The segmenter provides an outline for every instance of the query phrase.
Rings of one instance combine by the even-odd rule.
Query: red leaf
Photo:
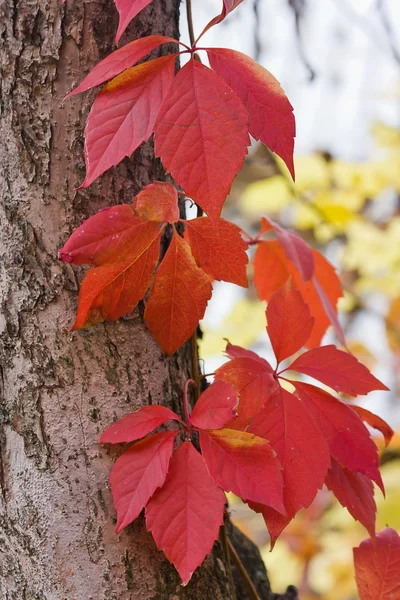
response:
[[[351,396],[355,396],[368,393],[373,390],[387,390],[388,388],[371,374],[367,368],[356,359],[353,355],[339,350],[333,345],[330,345],[312,349],[304,353],[295,360],[286,370],[296,371],[314,378],[339,392],[345,393]]]
[[[212,220],[208,217],[203,217],[184,222],[188,233],[188,240],[197,264],[202,269],[213,279],[231,282],[244,287],[248,286],[246,271],[248,259],[246,252],[247,245],[242,238],[240,228],[224,219]]]
[[[208,469],[216,483],[227,491],[231,491],[245,501],[260,502],[274,508],[280,512],[284,512],[281,466],[274,453],[267,441],[250,433],[227,429],[200,431],[200,444],[203,456]]]
[[[144,437],[150,433],[156,428],[169,420],[175,420],[182,423],[181,419],[172,411],[166,407],[158,405],[146,406],[120,419],[105,430],[100,437],[100,443],[121,443],[134,441]]]
[[[223,8],[221,14],[211,20],[204,29],[201,34],[197,39],[197,41],[213,26],[223,21],[229,13],[233,11],[243,0],[223,0]]]
[[[73,329],[90,326],[104,320],[114,320],[132,311],[137,304],[144,296],[150,284],[159,258],[161,231],[159,224],[152,222],[144,222],[140,220],[140,224],[132,224],[127,228],[126,235],[121,235],[121,241],[115,240],[116,244],[108,251],[100,244],[99,254],[102,266],[90,269],[81,286],[77,316]]]
[[[272,392],[278,384],[274,377],[274,373],[268,362],[260,358],[241,357],[235,358],[220,367],[216,372],[215,378],[231,385],[238,392],[240,396],[238,408],[238,415],[234,422],[230,424],[230,428],[241,430],[246,428],[252,417],[260,411],[269,399]]]
[[[376,541],[369,539],[362,542],[359,547],[353,549],[355,566],[356,579],[360,600],[397,600],[400,596],[400,536],[392,529],[387,527],[381,532],[377,534]]]
[[[248,135],[248,115],[246,109],[233,91],[214,73],[208,68],[192,58],[178,73],[162,106],[158,115],[155,128],[155,155],[160,156],[164,165],[189,196],[205,210],[210,217],[215,218],[219,216],[223,203],[229,192],[232,181],[236,174],[240,170],[250,142]]]
[[[356,413],[349,407],[329,394],[311,385],[298,382],[293,382],[296,387],[296,393],[307,408],[320,430],[330,449],[330,453],[341,465],[351,471],[361,473],[376,482],[383,492],[383,485],[379,469],[379,458],[376,446],[370,436],[368,431]]]
[[[262,514],[270,536],[270,546],[272,551],[275,545],[277,539],[282,532],[290,522],[293,518],[286,515],[283,515],[272,509],[261,504],[249,503],[250,508],[258,513]]]
[[[154,494],[146,508],[146,528],[151,531],[157,547],[163,550],[168,560],[174,564],[179,573],[184,585],[188,583],[193,573],[211,550],[214,542],[218,536],[219,528],[223,521],[225,498],[223,491],[217,486],[210,476],[201,456],[189,442],[184,442],[172,457],[167,478],[163,487]]]
[[[315,319],[314,327],[307,344],[308,348],[318,346],[329,325],[332,324],[340,341],[344,343],[344,336],[336,316],[336,305],[338,298],[342,296],[340,281],[332,265],[317,251],[313,250],[315,265],[315,274],[311,280],[305,282],[292,261],[288,259],[279,241],[268,241],[258,244],[254,260],[254,282],[260,299],[269,301],[273,293],[283,286],[290,276],[292,286],[300,291],[305,302],[309,305],[312,315]]]
[[[257,140],[262,142],[283,159],[294,180],[294,168],[293,159],[295,128],[295,121],[292,107],[279,83],[271,73],[245,54],[233,50],[221,48],[207,49],[211,68],[235,91],[246,107],[249,113],[249,133]]]
[[[331,466],[328,472],[325,482],[329,490],[332,491],[341,504],[347,509],[354,519],[362,523],[372,537],[375,535],[376,505],[374,499],[374,491],[372,482],[366,477],[359,473],[354,473],[343,467],[333,458]]]
[[[367,410],[359,406],[350,404],[349,407],[356,412],[363,421],[367,423],[373,428],[380,431],[384,437],[385,441],[385,445],[388,446],[394,434],[394,432],[390,426],[382,419],[378,416]]]
[[[171,243],[163,260],[157,271],[145,312],[145,320],[157,341],[166,353],[172,354],[188,339],[196,328],[199,321],[203,316],[209,299],[212,293],[212,286],[209,279],[202,270],[198,268],[191,254],[188,244],[174,231]]]
[[[330,465],[330,457],[327,444],[323,436],[315,424],[303,402],[285,390],[280,388],[272,397],[264,409],[254,416],[247,430],[269,441],[283,467],[284,497],[285,507],[290,521],[301,507],[308,507],[323,484],[328,469]]]
[[[180,43],[176,40],[169,37],[158,35],[151,35],[133,41],[112,53],[94,67],[87,76],[76,89],[69,93],[66,98],[85,91],[99,85],[121,73],[126,69],[131,67],[153,50],[162,44],[167,43]]]
[[[134,19],[136,15],[144,9],[152,0],[114,0],[119,14],[119,23],[117,32],[116,36],[116,40],[117,46],[120,39],[130,22]]]
[[[163,222],[174,223],[179,220],[178,194],[176,189],[172,184],[157,181],[144,188],[136,197],[133,205],[135,213],[145,220]]]
[[[111,470],[110,481],[114,504],[118,517],[116,534],[137,518],[153,494],[165,481],[177,431],[169,431],[155,434],[135,444],[118,459]]]
[[[190,421],[192,425],[201,429],[218,429],[223,427],[235,418],[237,413],[236,409],[238,402],[238,395],[231,386],[220,381],[216,381],[203,392],[197,401],[193,410]]]
[[[267,362],[254,352],[232,344],[228,340],[225,352],[229,358],[233,359],[234,358],[243,358],[241,357],[250,358],[256,360],[262,363]],[[273,371],[270,366],[268,362],[267,364],[272,373]]]
[[[300,293],[296,290],[286,285],[276,292],[272,297],[268,304],[266,313],[267,317],[267,330],[278,364],[298,351],[301,347],[305,345],[311,333],[314,324],[314,320],[310,315],[310,311],[308,305],[304,303]]]
[[[123,158],[131,156],[138,146],[151,136],[159,109],[174,77],[175,55],[171,55],[140,64],[125,71],[106,85],[97,96],[93,104],[86,123],[85,132],[85,149],[86,177],[81,187],[86,188],[96,179],[109,168],[118,164]]]
[[[302,238],[280,226],[271,219],[262,216],[261,225],[261,232],[266,232],[274,230],[287,258],[296,268],[305,283],[312,278],[315,268],[315,260],[313,251]]]

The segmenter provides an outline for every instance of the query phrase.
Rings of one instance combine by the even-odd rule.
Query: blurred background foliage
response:
[[[345,296],[339,301],[340,316],[350,351],[392,389],[390,393],[375,392],[357,402],[387,420],[397,433],[389,449],[384,449],[380,439],[382,472],[387,494],[386,500],[376,491],[378,510],[377,531],[388,525],[400,532],[400,85],[400,4],[397,0],[245,0],[233,18],[207,44],[232,47],[252,55],[277,76],[293,103],[298,123],[298,134],[295,158],[296,181],[293,185],[284,164],[260,144],[254,144],[233,186],[223,216],[237,223],[253,237],[259,232],[261,216],[266,215],[298,233],[332,262],[340,274]],[[367,537],[367,533],[324,488],[309,509],[302,511],[282,534],[273,551],[269,553],[269,538],[262,517],[252,512],[235,497],[230,497],[231,514],[234,523],[259,545],[267,566],[273,589],[283,592],[289,584],[297,585],[301,600],[354,600],[358,598],[354,577],[352,549]],[[202,324],[203,336],[200,349],[205,373],[212,373],[224,360],[225,340],[252,349],[273,362],[273,356],[265,330],[265,304],[258,299],[252,280],[252,247],[248,272],[250,285],[247,290],[216,282],[214,295]],[[195,21],[200,23],[216,12],[214,0],[207,0],[195,13]],[[335,342],[332,332],[328,331],[323,343]]]

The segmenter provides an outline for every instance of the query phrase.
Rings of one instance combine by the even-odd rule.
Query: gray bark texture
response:
[[[0,600],[155,600],[184,598],[190,600],[229,600],[233,598],[224,555],[219,541],[187,587],[183,588],[176,573],[145,530],[142,516],[118,536],[114,534],[115,515],[108,483],[109,471],[119,452],[98,445],[99,434],[116,419],[148,403],[160,403],[180,412],[183,384],[191,374],[190,343],[170,358],[165,356],[144,325],[141,304],[129,317],[76,333],[70,333],[76,309],[78,287],[85,271],[57,262],[57,252],[77,225],[105,206],[130,201],[142,186],[164,176],[160,163],[154,159],[151,141],[118,167],[105,174],[87,190],[75,190],[84,179],[83,128],[95,91],[63,102],[64,97],[98,61],[114,50],[117,15],[112,0],[68,0],[63,7],[60,0],[0,0],[0,481]],[[129,28],[126,39],[157,33],[178,37],[179,0],[153,0]],[[247,598],[245,590],[238,593],[238,600]],[[261,564],[256,551],[252,559]],[[165,45],[154,56],[166,51]]]

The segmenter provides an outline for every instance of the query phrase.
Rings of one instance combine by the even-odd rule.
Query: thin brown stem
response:
[[[225,558],[227,566],[229,578],[231,586],[232,596],[232,600],[236,600],[236,593],[235,586],[231,564],[230,558],[230,554],[228,538],[226,528],[225,521],[220,530],[220,540]]]
[[[250,578],[248,573],[236,551],[231,541],[227,537],[227,541],[230,555],[247,589],[250,596],[253,600],[261,600],[261,599],[253,583]]]
[[[195,38],[193,22],[192,9],[192,4],[191,0],[186,0],[187,20],[189,33],[190,43],[192,47],[195,45]]]

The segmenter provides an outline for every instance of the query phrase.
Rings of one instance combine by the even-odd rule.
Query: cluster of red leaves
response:
[[[400,596],[400,537],[392,528],[388,528],[377,534],[375,540],[368,539],[362,542],[358,548],[354,548],[354,561],[355,565],[356,579],[360,600],[397,600]]]
[[[132,66],[154,49],[165,43],[181,44],[171,38],[153,35],[133,41],[101,61],[69,96],[99,85],[111,79],[96,97],[88,117],[85,130],[86,177],[81,187],[87,187],[104,172],[128,156],[154,133],[155,151],[178,185],[212,218],[218,218],[236,173],[240,170],[250,142],[249,133],[281,156],[294,177],[293,154],[295,123],[291,105],[273,75],[244,54],[228,49],[206,49],[211,69],[196,60],[193,55],[196,48],[191,49],[183,44],[185,50]],[[190,53],[190,60],[175,74],[175,60],[178,54]],[[225,4],[225,13],[234,8]]]
[[[380,430],[388,443],[393,433],[388,425],[371,413],[346,404],[314,385],[293,380],[294,394],[279,385],[288,370],[312,377],[332,388],[353,396],[386,387],[352,356],[331,346],[312,349],[302,354],[287,367],[279,371],[253,352],[229,344],[226,351],[231,360],[217,370],[215,382],[202,394],[186,423],[168,409],[160,406],[145,407],[113,424],[100,438],[103,443],[129,442],[145,437],[120,457],[112,469],[110,480],[114,502],[118,515],[117,533],[130,523],[146,506],[146,523],[158,546],[176,567],[185,584],[210,550],[222,522],[225,499],[221,490],[232,491],[257,511],[262,513],[274,543],[279,534],[301,508],[309,506],[324,482],[356,519],[362,522],[372,536],[375,532],[375,508],[372,480],[384,490],[380,474],[377,449],[363,421]],[[313,328],[314,319],[298,291],[286,285],[272,296],[267,309],[268,331],[278,365],[306,344]],[[194,431],[198,431],[201,451],[201,456],[190,441],[184,441],[172,456],[174,441],[180,430],[191,441]],[[146,437],[152,430],[172,418],[184,427]]]
[[[203,217],[184,222],[187,234],[185,241],[176,231],[175,224],[180,223],[177,190],[168,183],[156,182],[143,189],[135,199],[133,205],[125,204],[104,209],[86,221],[73,234],[59,253],[59,258],[65,262],[95,265],[88,272],[80,290],[77,316],[73,329],[84,328],[105,320],[114,320],[132,311],[151,286],[144,316],[147,324],[157,341],[167,353],[174,353],[190,336],[203,316],[212,291],[212,280],[216,279],[247,286],[246,265],[248,260],[246,253],[247,244],[242,240],[240,228],[226,220]],[[172,224],[172,239],[159,265],[161,236],[168,224]]]

